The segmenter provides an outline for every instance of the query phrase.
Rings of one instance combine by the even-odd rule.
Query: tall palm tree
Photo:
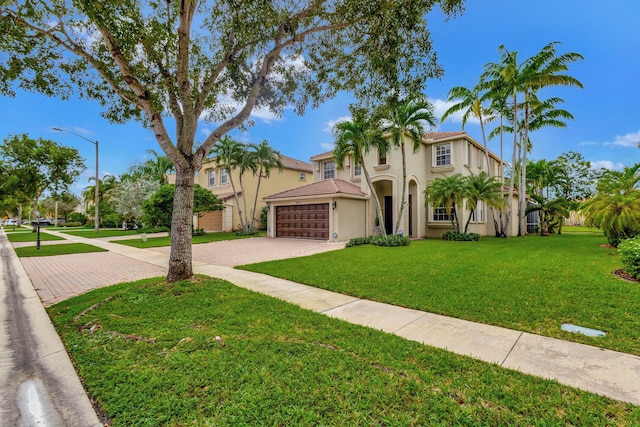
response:
[[[503,91],[508,89],[511,99],[514,142],[512,167],[520,164],[519,195],[519,234],[524,233],[526,217],[525,213],[526,207],[525,194],[527,149],[531,120],[532,107],[537,104],[536,93],[543,88],[553,86],[574,86],[582,88],[582,84],[575,78],[562,73],[568,70],[569,64],[578,60],[584,59],[582,55],[572,52],[557,55],[557,42],[552,42],[544,47],[540,52],[518,64],[517,52],[510,52],[502,45],[498,48],[502,55],[500,63],[487,63],[482,79],[490,85]],[[511,173],[509,203],[512,199],[515,174]],[[517,148],[520,147],[521,155],[516,159]],[[519,111],[522,115],[522,125],[519,125]],[[519,147],[517,137],[521,137]]]
[[[254,200],[251,225],[255,227],[257,203],[262,177],[269,178],[272,168],[277,167],[280,171],[283,169],[283,165],[280,152],[269,145],[268,141],[264,140],[258,145],[253,144],[251,147],[254,151],[254,160],[258,166],[257,169],[258,178],[256,191]]]
[[[246,172],[251,172],[255,175],[258,169],[255,152],[249,150],[248,146],[241,144],[241,150],[238,152],[234,162],[235,167],[239,172],[239,178],[240,192],[242,193],[242,197],[244,214],[244,219],[242,219],[242,211],[238,211],[241,217],[241,224],[244,231],[246,232],[251,229],[252,225],[249,221],[246,202],[246,193],[244,190],[243,178]]]
[[[464,200],[468,195],[468,187],[465,178],[462,174],[458,173],[448,177],[438,178],[428,183],[424,191],[426,204],[432,204],[433,208],[445,208],[456,234],[460,232],[460,222],[459,215],[462,211],[462,204]]]
[[[354,165],[360,164],[375,205],[377,218],[382,220],[383,216],[380,200],[371,180],[369,172],[364,160],[364,157],[372,148],[383,154],[388,150],[389,142],[383,135],[381,129],[375,121],[366,117],[364,110],[357,110],[353,109],[352,114],[353,118],[349,121],[344,121],[337,124],[335,128],[336,138],[334,145],[333,157],[338,168],[342,168],[346,158],[351,157]],[[388,235],[383,220],[379,221],[380,233],[384,238]]]
[[[163,185],[168,183],[168,176],[171,172],[175,171],[175,167],[171,161],[167,156],[159,155],[155,150],[151,149],[146,152],[154,156],[154,157],[139,165],[136,165],[130,168],[130,173],[134,176],[144,176],[151,180],[156,181]]]
[[[533,212],[539,212],[540,218],[540,232],[541,236],[549,236],[549,225],[551,221],[555,219],[560,220],[569,215],[569,203],[565,198],[560,197],[550,200],[538,194],[530,194],[531,199],[534,203],[527,207],[526,214]]]
[[[242,228],[246,230],[246,228],[240,208],[239,198],[233,178],[232,172],[238,165],[238,160],[241,156],[241,153],[244,149],[243,144],[226,135],[214,146],[212,153],[215,157],[215,162],[218,167],[224,167],[227,169],[230,183],[231,184]]]
[[[466,188],[464,192],[468,208],[470,212],[463,232],[468,233],[468,228],[472,218],[476,212],[478,204],[482,202],[489,207],[498,207],[502,204],[501,189],[502,185],[499,179],[488,174],[484,170],[479,174],[466,176],[464,184]]]
[[[406,204],[407,180],[406,160],[405,141],[407,136],[412,143],[414,152],[418,151],[423,140],[423,135],[425,132],[425,123],[433,127],[436,126],[436,119],[433,112],[433,106],[423,95],[414,95],[406,98],[396,106],[391,107],[382,130],[386,134],[390,136],[392,146],[401,148],[403,174],[401,204],[395,227],[393,233],[397,233],[401,225],[404,209]]]

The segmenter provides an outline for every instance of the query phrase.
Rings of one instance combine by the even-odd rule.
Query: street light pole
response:
[[[94,203],[95,211],[94,217],[95,227],[95,233],[99,233],[99,144],[98,140],[93,141],[83,136],[72,131],[54,127],[53,130],[61,132],[65,132],[73,134],[95,145],[95,158],[96,162],[95,171],[95,199]]]

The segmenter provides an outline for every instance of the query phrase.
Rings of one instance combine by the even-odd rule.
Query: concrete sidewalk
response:
[[[640,405],[640,357],[622,353],[522,332],[365,300],[328,291],[265,275],[202,262],[194,262],[194,272],[227,280],[239,286],[279,298],[316,312],[404,337],[408,339],[472,357],[532,375],[556,380],[561,383],[630,403]],[[95,239],[88,239],[62,234],[67,239],[96,245],[130,258],[165,268],[168,263],[168,256],[157,252],[130,247]]]

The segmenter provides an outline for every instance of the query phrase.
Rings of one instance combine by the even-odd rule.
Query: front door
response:
[[[388,234],[393,234],[393,201],[392,196],[384,196],[384,221],[385,229]]]

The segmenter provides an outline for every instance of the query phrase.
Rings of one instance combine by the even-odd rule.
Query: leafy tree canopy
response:
[[[69,186],[74,182],[85,168],[83,160],[76,149],[62,146],[53,141],[44,139],[30,139],[27,134],[8,136],[0,146],[0,160],[2,164],[0,181],[4,183],[3,190],[17,199],[26,199],[33,203],[34,209],[40,198],[45,192],[60,193],[67,191]]]
[[[153,195],[143,202],[142,206],[144,211],[143,222],[152,227],[158,227],[163,226],[170,227],[172,218],[173,200],[175,193],[175,185],[171,184],[167,184],[159,187]],[[193,213],[200,216],[205,213],[224,209],[222,202],[212,193],[196,183],[194,190]]]

